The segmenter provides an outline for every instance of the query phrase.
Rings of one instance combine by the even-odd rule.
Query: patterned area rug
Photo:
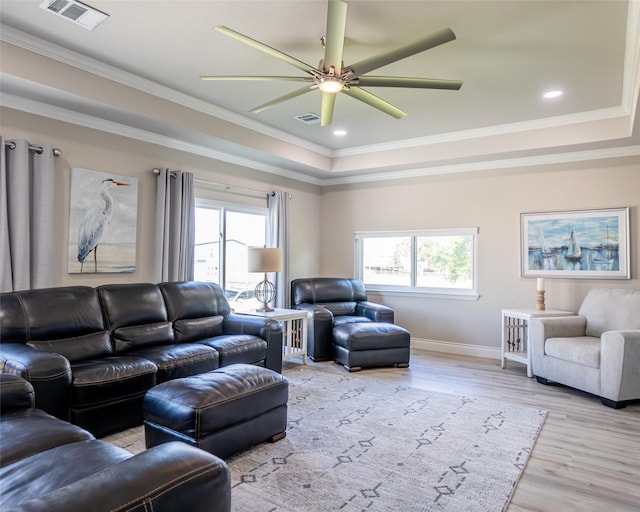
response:
[[[475,398],[445,394],[371,381],[363,374],[335,374],[303,367],[286,373],[290,383],[287,438],[273,444],[265,443],[228,460],[232,474],[232,508],[236,512],[392,511],[415,512],[438,511],[461,512],[479,511],[486,512],[505,510],[546,416],[544,411]],[[135,452],[144,449],[142,429],[136,428],[106,439]]]

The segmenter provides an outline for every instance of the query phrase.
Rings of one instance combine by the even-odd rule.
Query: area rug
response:
[[[232,509],[237,512],[396,511],[409,512],[445,511],[450,512],[505,511],[546,416],[545,411],[465,396],[451,395],[370,380],[365,373],[342,375],[303,367],[284,374],[289,380],[288,425],[286,438],[274,444],[265,443],[228,460],[232,475]],[[135,452],[144,449],[142,429],[137,428],[106,439]]]

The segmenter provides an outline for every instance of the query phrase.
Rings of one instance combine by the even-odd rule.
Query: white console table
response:
[[[527,373],[527,377],[533,377],[528,331],[528,324],[531,318],[540,317],[569,316],[576,314],[569,311],[549,309],[548,310],[526,309],[502,309],[502,316],[501,357],[501,367],[505,369],[507,360],[515,361],[526,365]]]
[[[271,312],[257,311],[249,311],[237,312],[240,314],[268,318],[281,322],[284,336],[283,353],[283,359],[287,359],[292,357],[301,356],[303,364],[306,364],[307,350],[308,322],[308,315],[306,311],[291,309],[276,308]]]

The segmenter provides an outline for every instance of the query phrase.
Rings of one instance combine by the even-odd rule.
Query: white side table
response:
[[[502,316],[501,357],[501,367],[505,369],[507,360],[515,361],[526,365],[527,373],[527,377],[533,377],[531,359],[532,361],[528,332],[528,324],[531,318],[540,317],[569,316],[576,314],[569,311],[549,309],[545,310],[529,309],[502,309]]]
[[[284,337],[283,354],[283,359],[287,359],[292,357],[301,356],[303,364],[306,364],[307,350],[308,320],[308,315],[306,311],[291,309],[276,308],[271,312],[257,311],[244,311],[235,313],[273,319],[280,322],[282,325]]]

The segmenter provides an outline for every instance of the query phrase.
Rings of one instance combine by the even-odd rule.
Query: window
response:
[[[460,229],[438,229],[414,231],[360,232],[355,233],[355,264],[356,274],[370,291],[384,291],[404,293],[452,295],[473,299],[477,299],[476,250],[477,228],[462,228]]]
[[[196,204],[195,215],[195,247],[194,280],[218,283],[223,288],[232,308],[236,310],[247,310],[261,305],[255,297],[254,288],[264,276],[247,272],[247,248],[251,246],[265,246],[267,208],[231,205],[209,201],[198,200]]]

